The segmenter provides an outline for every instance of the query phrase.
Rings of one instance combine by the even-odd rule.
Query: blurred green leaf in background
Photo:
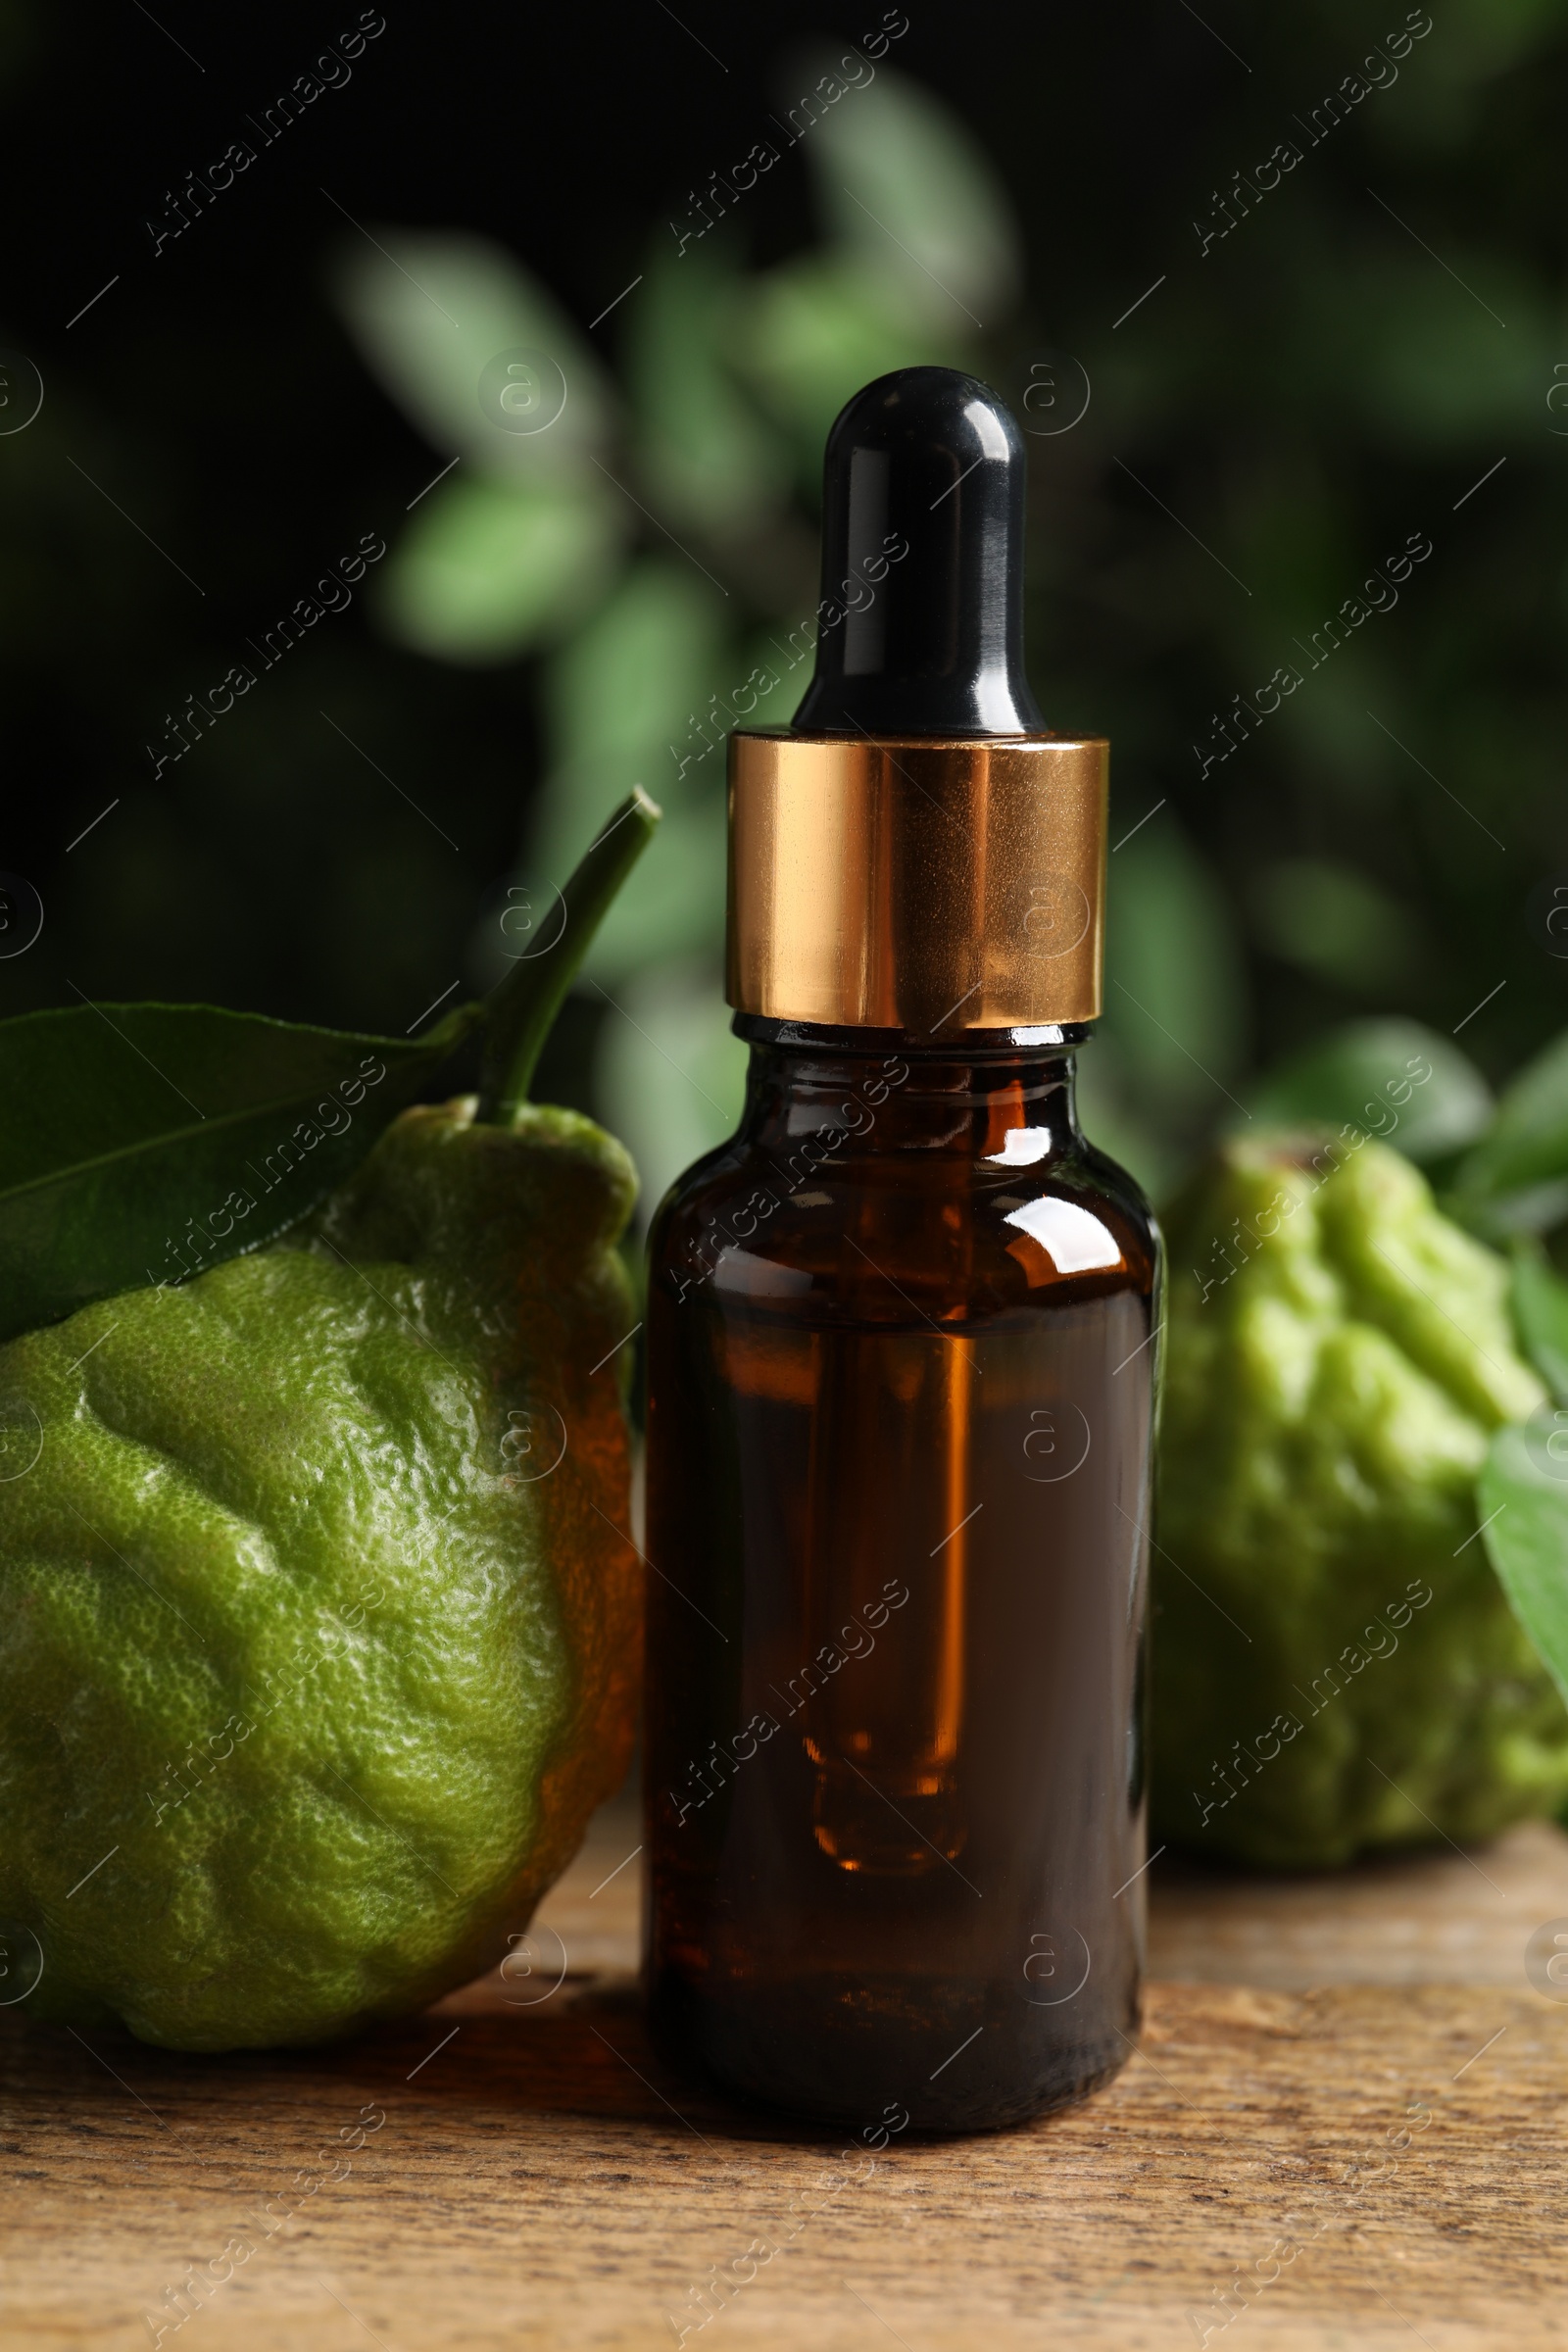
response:
[[[1482,1134],[1494,1112],[1490,1092],[1475,1066],[1449,1040],[1411,1020],[1387,1017],[1355,1021],[1330,1033],[1279,1065],[1251,1093],[1252,1111],[1259,1122],[1283,1126],[1318,1122],[1352,1128],[1395,1144],[1408,1157],[1423,1165],[1446,1158]]]
[[[804,147],[819,200],[823,244],[765,272],[750,272],[728,222],[688,246],[659,227],[625,310],[625,384],[612,388],[521,262],[479,240],[378,230],[379,251],[348,250],[339,278],[344,315],[370,368],[453,469],[432,491],[392,553],[381,615],[400,640],[439,659],[481,663],[537,652],[547,760],[514,887],[528,893],[581,831],[582,808],[640,782],[666,809],[662,832],[594,944],[581,986],[598,1016],[592,1092],[599,1114],[627,1137],[644,1175],[643,1215],[686,1163],[733,1131],[746,1064],[722,998],[726,732],[737,724],[787,724],[808,678],[816,579],[813,515],[823,437],[840,406],[864,380],[910,363],[983,365],[982,311],[993,331],[1004,327],[1020,289],[1019,236],[1007,200],[970,135],[938,101],[886,66],[812,123]],[[534,350],[560,366],[567,397],[555,420],[523,433],[485,415],[485,370],[510,350]],[[832,62],[812,51],[784,63],[780,88],[813,87]],[[509,948],[493,922],[474,941],[475,978],[490,981]]]
[[[495,979],[532,937],[590,812],[640,781],[668,818],[596,945],[554,1048],[550,1084],[636,1136],[648,1209],[686,1156],[724,1134],[744,1064],[721,1000],[725,732],[789,720],[809,671],[822,435],[858,385],[906,363],[971,367],[1008,398],[1030,441],[1030,671],[1049,725],[1113,739],[1106,1014],[1081,1064],[1087,1129],[1161,1195],[1215,1136],[1289,1116],[1363,1120],[1407,1048],[1433,1066],[1394,1132],[1477,1232],[1561,1247],[1568,1202],[1567,930],[1568,236],[1559,186],[1568,0],[1444,0],[1346,117],[1324,130],[1314,110],[1393,29],[1345,0],[1286,12],[1054,11],[803,44],[786,10],[754,12],[712,42],[658,11],[574,83],[555,31],[481,12],[443,29],[451,58],[394,27],[335,105],[329,141],[305,124],[154,262],[118,245],[61,167],[45,208],[76,224],[37,267],[24,321],[49,391],[37,422],[0,444],[0,663],[37,750],[36,833],[54,867],[0,858],[42,885],[50,915],[36,951],[0,966],[4,1010],[95,995],[211,999],[365,1028]],[[327,621],[161,781],[140,751],[369,527],[390,542],[350,617]],[[109,175],[133,217],[185,154],[187,92],[148,77],[131,123],[111,59],[94,121],[135,138]],[[0,11],[12,144],[39,173],[38,76],[82,108],[90,72],[41,11]],[[233,105],[253,103],[262,24],[223,29]],[[526,65],[530,128],[512,145],[513,80]],[[1266,190],[1258,165],[1285,139],[1299,159]],[[773,160],[747,187],[730,169],[756,140]]]

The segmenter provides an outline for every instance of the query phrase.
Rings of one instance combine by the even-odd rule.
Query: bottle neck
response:
[[[808,1141],[838,1156],[869,1147],[886,1152],[951,1152],[967,1162],[988,1158],[1002,1167],[1027,1165],[1082,1148],[1075,1103],[1075,1047],[1089,1035],[1088,1027],[968,1032],[957,1045],[936,1046],[907,1032],[828,1028],[740,1015],[733,1026],[752,1048],[741,1136],[761,1149],[793,1159]]]

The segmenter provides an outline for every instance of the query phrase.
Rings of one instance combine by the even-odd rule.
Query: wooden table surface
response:
[[[902,2344],[907,2352],[1238,2344],[1233,2328],[1270,2349],[1557,2345],[1568,2327],[1564,2235],[1568,2009],[1527,1981],[1523,1953],[1532,1930],[1568,1915],[1568,1838],[1537,1825],[1493,1845],[1306,1882],[1221,1878],[1154,1866],[1151,1983],[1143,2043],[1115,2083],[1089,2104],[1031,2128],[957,2141],[902,2142],[852,2165],[839,2136],[776,2131],[665,2074],[645,2048],[633,1988],[638,1865],[603,1882],[638,1841],[625,1805],[608,1810],[540,1919],[561,1937],[566,1975],[542,2000],[554,1974],[473,1985],[414,2022],[325,2054],[182,2059],[102,2032],[83,2038],[1,2014],[0,2347],[180,2345],[180,2351],[440,2352],[446,2347],[810,2347],[812,2352]],[[232,2275],[182,2306],[170,2296],[194,2269]]]

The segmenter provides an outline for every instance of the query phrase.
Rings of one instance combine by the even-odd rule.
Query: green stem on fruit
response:
[[[529,953],[499,985],[488,1002],[477,1123],[511,1125],[524,1103],[541,1051],[594,935],[631,868],[651,839],[662,811],[638,786],[617,809],[572,872],[540,928],[544,944]]]

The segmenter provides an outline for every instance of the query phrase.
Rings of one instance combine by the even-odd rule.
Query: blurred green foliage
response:
[[[86,994],[210,998],[346,1024],[401,1030],[445,987],[484,983],[534,940],[598,810],[640,781],[669,813],[593,956],[545,1076],[627,1136],[650,1197],[731,1118],[743,1065],[721,1004],[724,729],[737,718],[787,723],[808,671],[821,438],[843,399],[884,369],[933,360],[974,368],[1009,399],[1031,437],[1030,669],[1050,725],[1113,738],[1106,1018],[1080,1066],[1087,1127],[1161,1194],[1215,1132],[1322,1101],[1300,1066],[1327,1037],[1333,1095],[1373,1096],[1365,1022],[1415,1022],[1464,1060],[1433,1172],[1488,1230],[1544,1230],[1561,1214],[1548,1126],[1568,1073],[1548,1060],[1481,1142],[1474,1107],[1563,1029],[1568,948],[1563,634],[1568,618],[1568,272],[1558,157],[1568,79],[1568,0],[1447,0],[1398,57],[1405,6],[1310,0],[1293,12],[1132,12],[1113,35],[1042,19],[989,41],[988,76],[951,105],[916,25],[703,236],[656,207],[609,313],[565,306],[560,207],[474,205],[490,233],[341,221],[308,172],[296,253],[335,251],[328,323],[297,293],[253,323],[171,291],[206,256],[221,280],[248,195],[151,266],[115,256],[125,281],[51,351],[38,423],[0,444],[0,666],[41,748],[69,740],[73,785],[46,844],[68,889],[13,848],[0,860],[41,882],[49,916],[37,951],[0,966],[0,1010]],[[361,588],[375,615],[325,619],[189,758],[153,779],[141,746],[372,524],[392,545]],[[564,375],[566,404],[543,431],[518,431],[478,387],[492,361],[542,352]],[[74,69],[46,20],[0,9],[0,62],[67,83]],[[1324,656],[1325,626],[1416,533],[1433,551]],[[1204,761],[1283,664],[1302,683]],[[77,252],[48,313],[64,320],[99,280]],[[463,219],[459,118],[433,137]],[[779,67],[786,107],[830,64],[807,54]],[[1314,136],[1315,110],[1359,72],[1363,94]],[[285,165],[253,175],[259,241]],[[808,181],[816,212],[808,235],[778,189]],[[1259,167],[1286,140],[1300,158],[1271,188]],[[592,122],[602,102],[586,83],[558,102]],[[668,154],[710,135],[697,102]],[[172,303],[136,340],[147,290]]]
[[[787,722],[808,674],[789,638],[814,603],[813,510],[822,437],[838,407],[864,380],[899,365],[941,360],[982,371],[1010,396],[1035,439],[1034,672],[1052,724],[1112,731],[1118,766],[1105,1022],[1082,1068],[1086,1123],[1159,1192],[1213,1129],[1268,1109],[1254,1071],[1335,1016],[1385,1006],[1449,1029],[1518,957],[1521,880],[1534,879],[1560,830],[1558,698],[1544,662],[1561,631],[1560,465],[1548,410],[1560,294],[1528,246],[1434,226],[1416,180],[1469,141],[1492,83],[1563,34],[1561,4],[1499,12],[1475,0],[1407,45],[1399,74],[1315,148],[1280,115],[1302,159],[1263,207],[1250,170],[1256,136],[1221,114],[1191,169],[1191,224],[1173,217],[1146,273],[1167,279],[1135,314],[1069,356],[1021,308],[1023,229],[972,134],[891,64],[824,116],[802,147],[817,192],[821,243],[770,270],[748,269],[743,212],[685,246],[660,221],[621,320],[618,387],[516,258],[478,240],[406,236],[347,257],[342,308],[380,381],[458,467],[415,518],[382,581],[385,625],[420,651],[474,663],[537,656],[546,763],[517,884],[541,914],[590,808],[638,780],[668,808],[668,824],[597,948],[586,985],[599,1002],[594,1096],[641,1160],[651,1201],[690,1155],[729,1131],[744,1069],[720,998],[724,729],[739,719]],[[532,436],[485,424],[472,387],[485,360],[511,345],[547,349],[572,388],[561,419]],[[1320,5],[1291,26],[1247,28],[1308,105],[1354,68],[1366,31],[1357,11]],[[1323,624],[1418,533],[1435,555],[1326,655]],[[1521,1052],[1549,1020],[1558,974],[1539,949],[1500,1024]],[[1527,511],[1460,496],[1500,456],[1540,476],[1543,504]],[[1238,694],[1254,708],[1237,752],[1208,772],[1201,750]],[[1343,170],[1357,138],[1392,197],[1348,207]],[[1256,689],[1284,662],[1303,680],[1279,716],[1258,724]],[[1203,246],[1215,196],[1242,172],[1228,235]],[[1067,426],[1081,372],[1094,388],[1087,416]]]
[[[725,822],[724,732],[738,721],[786,724],[808,677],[816,580],[811,516],[825,432],[841,404],[867,378],[923,360],[984,365],[969,308],[1007,311],[1019,281],[1019,237],[1004,196],[974,141],[931,97],[885,66],[865,88],[848,90],[802,142],[820,190],[823,245],[767,271],[747,270],[740,239],[727,221],[683,244],[659,222],[623,318],[624,382],[617,388],[519,258],[481,238],[385,233],[383,252],[349,250],[338,280],[343,313],[370,368],[455,469],[431,491],[394,550],[378,591],[382,625],[417,652],[475,665],[536,655],[547,761],[507,920],[480,935],[476,957],[486,978],[550,921],[550,889],[607,796],[640,782],[665,808],[665,823],[590,952],[583,985],[601,1004],[593,1082],[596,1108],[628,1142],[644,1173],[644,1213],[687,1161],[733,1131],[746,1066],[722,998]],[[475,392],[488,364],[504,354],[545,354],[566,379],[565,407],[534,399],[539,363],[519,357],[524,407],[508,418]],[[802,70],[805,87],[830,69],[827,57]]]

